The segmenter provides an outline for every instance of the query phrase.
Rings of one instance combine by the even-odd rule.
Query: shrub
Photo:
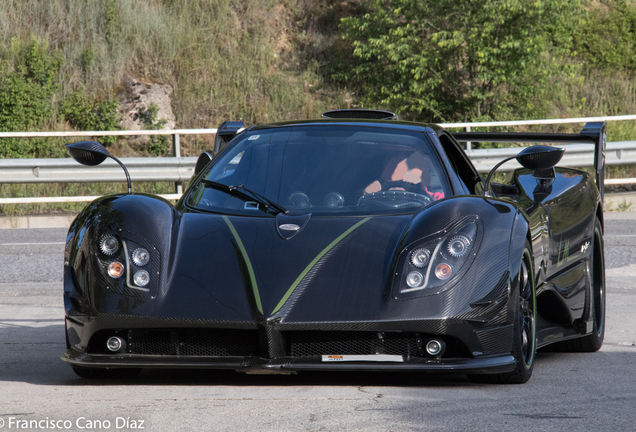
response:
[[[159,107],[155,104],[150,104],[146,111],[140,112],[137,116],[144,126],[144,130],[159,130],[167,123],[167,119],[158,119]],[[150,135],[148,143],[148,150],[152,155],[161,156],[170,148],[170,143],[168,137],[164,135]]]
[[[98,102],[90,100],[85,94],[83,90],[77,90],[69,95],[62,104],[61,112],[65,120],[67,121],[74,127],[81,130],[98,131],[116,130],[119,124],[119,105],[117,101],[112,99],[104,99]],[[107,136],[100,139],[104,145],[108,145],[112,144],[116,141],[116,137],[112,136]]]
[[[26,49],[19,49],[16,59],[4,59],[0,69],[0,128],[5,131],[25,131],[45,123],[50,118],[52,107],[52,96],[57,88],[56,77],[62,62],[60,55],[56,52],[50,53],[48,47],[45,42],[32,39]]]
[[[21,45],[20,41],[15,38],[11,40],[12,49],[10,53],[6,53],[0,64],[0,131],[26,131],[34,129],[41,129],[43,125],[49,122],[52,115],[53,102],[52,97],[57,88],[56,77],[63,61],[58,52],[51,52],[46,42],[32,38],[26,46]],[[33,156],[42,143],[34,140],[20,139],[0,139],[0,157],[6,158],[25,157]]]

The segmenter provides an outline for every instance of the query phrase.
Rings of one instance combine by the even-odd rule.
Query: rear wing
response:
[[[215,139],[215,144],[214,149],[216,155],[238,134],[245,123],[238,121],[239,122],[225,121],[218,127]]]
[[[596,174],[596,183],[600,193],[602,201],[604,194],[605,164],[606,145],[607,143],[606,122],[591,122],[586,124],[579,134],[541,133],[494,132],[456,132],[450,134],[459,142],[512,142],[535,143],[562,144],[594,144],[595,148],[594,155],[594,167]]]

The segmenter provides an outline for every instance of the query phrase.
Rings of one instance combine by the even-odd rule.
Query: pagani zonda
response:
[[[187,367],[229,369],[250,373],[322,370],[461,372],[478,381],[522,383],[531,377],[536,349],[551,344],[568,351],[596,351],[603,342],[605,310],[602,203],[605,124],[591,123],[579,134],[453,133],[436,126],[397,121],[392,113],[350,110],[325,113],[323,120],[258,125],[240,131],[242,123],[223,123],[217,134],[216,156],[201,154],[192,183],[176,205],[152,195],[130,193],[126,193],[101,197],[87,206],[70,226],[65,251],[64,284],[67,350],[62,357],[82,377],[130,376],[145,367]],[[560,143],[591,143],[596,146],[595,175],[557,166],[563,149],[538,145],[524,148],[515,158],[524,167],[513,172],[504,184],[481,178],[458,143],[465,141]],[[67,146],[70,154],[81,163],[95,166],[111,155],[97,142],[83,142]]]

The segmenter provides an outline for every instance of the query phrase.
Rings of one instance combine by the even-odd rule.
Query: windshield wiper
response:
[[[280,213],[288,214],[289,210],[269,199],[245,187],[244,185],[230,186],[217,182],[209,180],[201,180],[207,187],[211,187],[213,188],[247,200],[254,200],[267,208],[272,207]]]

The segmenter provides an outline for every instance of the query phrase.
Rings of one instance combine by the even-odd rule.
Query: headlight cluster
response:
[[[150,273],[144,267],[149,266],[151,259],[150,251],[143,247],[136,247],[130,254],[127,243],[116,235],[110,233],[102,236],[99,243],[99,248],[108,261],[107,272],[110,277],[117,280],[126,274],[126,284],[131,288],[147,286],[150,282]],[[135,286],[131,285],[130,278],[131,274]],[[124,266],[121,261],[125,262]],[[134,265],[131,265],[131,260]]]
[[[477,240],[478,228],[476,220],[471,220],[448,232],[440,238],[415,243],[406,248],[400,261],[402,265],[402,271],[396,273],[396,282],[399,281],[399,293],[410,293],[442,286],[458,274],[464,265],[474,253]]]

